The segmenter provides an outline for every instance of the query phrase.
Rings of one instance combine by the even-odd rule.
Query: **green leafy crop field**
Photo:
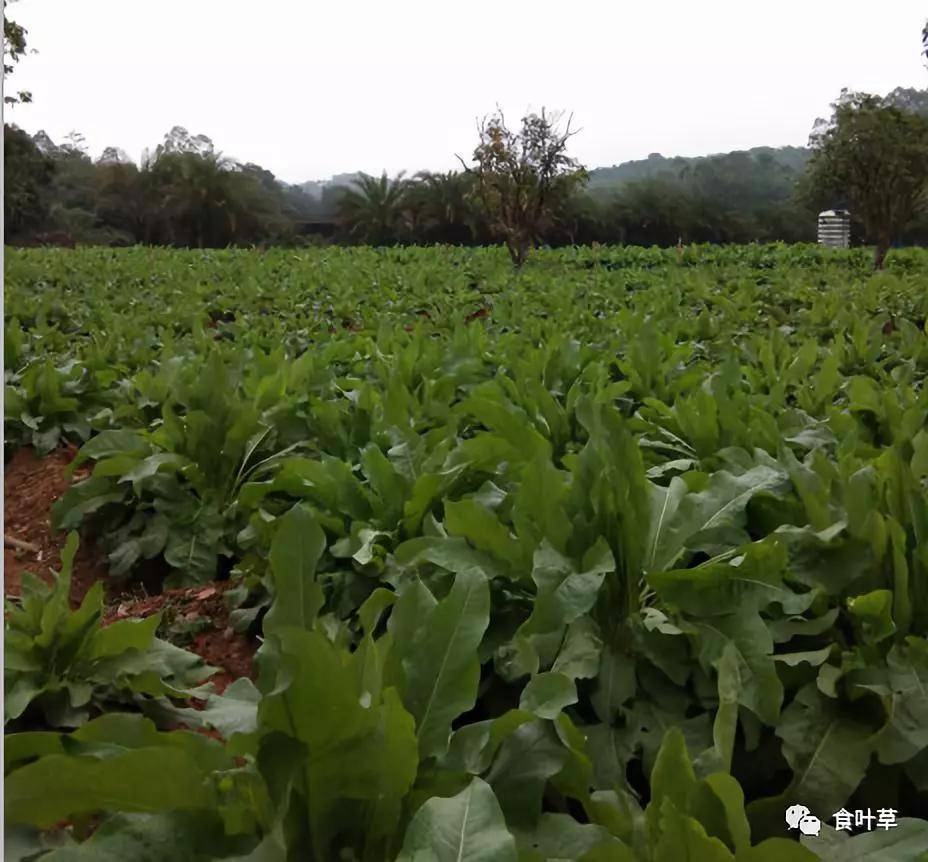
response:
[[[631,248],[540,251],[517,273],[502,249],[317,249],[309,251],[5,250],[5,446],[8,459],[27,446],[44,455],[68,443],[81,447],[71,469],[84,471],[50,510],[53,529],[78,533],[106,555],[110,589],[130,589],[155,566],[168,590],[228,582],[233,624],[255,641],[257,674],[216,693],[198,657],[166,639],[158,621],[128,619],[104,626],[100,587],[73,610],[66,600],[76,537],[69,540],[57,585],[24,577],[22,597],[9,599],[6,628],[6,852],[19,859],[330,860],[461,862],[928,859],[928,251],[896,250],[878,275],[866,250],[832,251],[810,246],[692,247],[684,251]]]

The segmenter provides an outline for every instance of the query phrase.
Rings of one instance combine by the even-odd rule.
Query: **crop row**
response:
[[[94,471],[55,504],[54,524],[95,537],[117,578],[131,578],[145,559],[163,560],[178,585],[236,577],[237,623],[262,635],[257,687],[243,679],[221,697],[196,688],[196,669],[148,637],[121,643],[136,670],[92,676],[102,648],[88,608],[84,650],[49,701],[48,644],[79,626],[61,609],[56,628],[34,609],[20,674],[20,713],[7,720],[7,817],[34,848],[48,825],[105,811],[109,816],[86,842],[43,859],[100,858],[147,842],[172,859],[182,844],[195,858],[585,860],[915,858],[928,839],[928,715],[928,292],[928,254],[901,252],[883,274],[871,275],[862,256],[797,246],[541,252],[516,275],[498,250],[422,249],[249,253],[148,251],[17,252],[8,254],[6,431],[8,446],[77,442]],[[898,811],[898,827],[848,838],[827,825],[841,808]],[[785,840],[784,810],[800,802],[826,822],[819,837]],[[179,715],[217,730],[224,741],[156,728]],[[206,699],[203,711],[177,705],[184,696]]]

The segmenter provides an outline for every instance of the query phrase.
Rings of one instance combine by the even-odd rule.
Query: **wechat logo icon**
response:
[[[799,822],[798,827],[800,832],[804,835],[818,837],[821,830],[821,821],[813,815],[807,813]]]
[[[795,804],[786,809],[785,818],[789,830],[798,829],[800,833],[804,835],[817,837],[820,833],[821,829],[821,822],[818,818],[811,814],[810,809],[803,805],[799,804]]]
[[[786,809],[785,818],[787,824],[790,830],[798,828],[801,820],[812,813],[806,806],[795,804]]]

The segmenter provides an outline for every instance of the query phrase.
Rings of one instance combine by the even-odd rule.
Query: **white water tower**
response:
[[[846,210],[827,210],[818,214],[818,243],[823,246],[835,248],[848,248],[850,244],[850,213]]]

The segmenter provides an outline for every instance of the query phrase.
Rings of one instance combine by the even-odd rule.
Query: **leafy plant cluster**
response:
[[[154,636],[161,619],[157,613],[143,620],[126,619],[103,626],[103,583],[97,582],[88,592],[77,610],[70,610],[71,570],[78,540],[76,533],[71,533],[62,554],[61,570],[52,585],[26,572],[20,599],[7,600],[4,648],[5,691],[4,718],[6,732],[37,727],[74,728],[109,710],[142,706],[153,698],[187,698],[213,670],[203,664],[198,657]]]
[[[647,805],[620,781],[601,781],[588,726],[569,708],[578,701],[571,680],[579,680],[577,648],[558,670],[533,674],[508,709],[499,701],[493,717],[475,721],[474,706],[487,699],[480,649],[495,625],[491,582],[478,567],[460,568],[447,589],[447,577],[410,578],[398,589],[377,587],[349,622],[325,613],[325,589],[316,571],[325,551],[325,534],[308,507],[297,506],[282,518],[270,552],[277,598],[265,621],[259,693],[246,683],[237,683],[202,712],[172,710],[222,730],[225,744],[188,731],[159,733],[147,718],[123,713],[106,714],[68,735],[38,732],[7,736],[6,818],[19,859],[131,858],[143,852],[200,859],[617,859],[842,859],[874,852],[909,853],[884,858],[914,858],[928,833],[925,821],[902,819],[892,834],[820,839],[807,848],[781,837],[753,839],[740,785],[711,753],[691,759],[687,728],[671,727],[664,732],[651,769]],[[77,823],[102,809],[111,814],[85,842],[64,835],[53,850],[41,830],[70,817]],[[592,696],[592,704],[609,704],[613,676],[624,673],[614,663]],[[716,743],[725,738],[723,710],[738,709],[732,698],[715,719]]]
[[[875,277],[866,254],[809,248],[751,247],[722,249],[560,251],[539,254],[514,277],[501,250],[318,251],[302,254],[104,252],[11,254],[7,327],[20,329],[23,363],[76,361],[97,368],[112,354],[114,378],[86,408],[100,428],[78,455],[95,467],[55,508],[58,525],[94,527],[108,548],[114,573],[130,577],[142,558],[162,556],[180,581],[200,582],[232,569],[250,594],[239,618],[262,632],[257,689],[241,680],[198,712],[160,698],[140,715],[108,713],[69,734],[8,735],[7,817],[25,858],[127,858],[146,845],[167,858],[332,859],[784,859],[919,858],[928,830],[928,580],[928,346],[923,252],[899,254]],[[897,808],[898,828],[849,837],[827,825],[839,808]],[[54,849],[44,829],[68,817],[78,826],[100,810],[109,815],[87,840]],[[818,839],[785,837],[784,809],[804,803],[826,823]],[[146,724],[165,716],[218,729],[224,742]],[[120,281],[137,287],[103,300]]]

